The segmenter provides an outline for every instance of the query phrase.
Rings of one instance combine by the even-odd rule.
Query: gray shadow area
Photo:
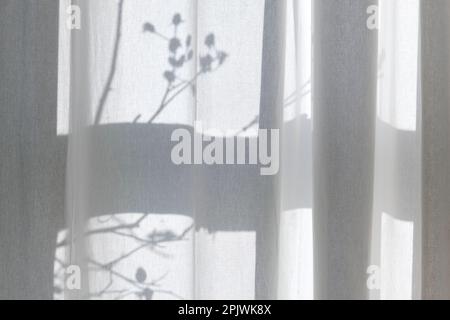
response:
[[[314,50],[313,73],[314,128],[313,133],[314,147],[313,156],[314,194],[313,198],[314,248],[314,294],[316,299],[366,299],[368,295],[366,283],[366,271],[369,261],[371,222],[372,214],[375,124],[377,81],[377,33],[362,27],[366,25],[366,16],[360,13],[365,12],[368,6],[378,2],[374,0],[367,0],[355,2],[344,1],[316,0],[313,7]]]
[[[0,144],[0,299],[51,299],[53,295],[53,267],[57,233],[64,225],[65,164],[67,138],[56,136],[57,94],[58,27],[59,8],[57,0],[24,1],[2,0],[0,4],[0,40],[2,46],[0,56]]]
[[[64,216],[65,207],[67,136],[57,136],[58,32],[59,0],[24,1],[4,0],[0,2],[0,41],[6,44],[0,52],[0,72],[2,76],[0,88],[0,236],[0,299],[51,299],[54,295],[54,266],[58,232],[67,227]],[[94,126],[87,130],[92,148],[88,154],[91,174],[89,178],[87,206],[92,217],[128,212],[184,215],[195,218],[195,229],[207,229],[211,233],[219,231],[255,231],[257,236],[256,253],[256,298],[273,298],[276,274],[278,193],[278,177],[262,177],[259,166],[228,165],[224,166],[176,166],[169,160],[173,144],[170,140],[171,131],[184,126],[176,125],[127,123]],[[284,32],[278,18],[284,14],[284,5],[272,0],[266,3],[265,47],[280,48],[274,59],[269,50],[264,59],[264,88],[261,98],[260,127],[276,128],[280,122],[281,109],[273,108],[273,104],[282,106],[282,84],[273,88],[273,70],[281,70],[282,61],[275,59],[283,53],[278,35]],[[204,57],[203,68],[207,70],[218,57],[209,59]],[[163,237],[164,241],[178,239],[168,231]],[[115,76],[113,71],[106,84],[106,91]],[[138,269],[135,280],[139,283],[143,273]],[[99,104],[103,107],[108,97],[103,95]]]

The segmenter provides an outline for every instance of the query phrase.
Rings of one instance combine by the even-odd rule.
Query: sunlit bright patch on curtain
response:
[[[279,271],[278,282],[279,280],[278,295],[278,299],[304,299],[308,300],[313,299],[313,247],[312,224],[312,209],[298,209],[296,210],[282,211],[280,219],[280,236]]]
[[[200,0],[198,4],[198,38],[200,49],[203,45],[204,39],[212,32],[215,36],[216,45],[227,55],[226,60],[221,68],[215,68],[203,76],[198,78],[197,105],[197,119],[203,122],[205,129],[213,128],[223,130],[233,130],[245,136],[255,136],[257,131],[259,121],[261,84],[262,43],[263,35],[262,29],[264,21],[264,3],[250,0],[230,0],[226,1],[214,0]]]
[[[413,261],[413,232],[414,228],[412,222],[396,219],[386,213],[382,213],[381,222],[381,278],[380,299],[412,299]]]
[[[377,115],[381,120],[394,127],[401,130],[416,131],[417,111],[418,66],[419,0],[379,0],[379,25],[378,82],[378,106]]]
[[[58,232],[56,242],[56,247],[54,260],[53,281],[53,289],[54,287],[53,298],[56,300],[63,300],[64,298],[65,283],[66,277],[67,257],[69,245],[68,240],[68,229],[63,229]]]
[[[87,263],[88,269],[81,272],[88,272],[88,290],[83,290],[89,299],[141,299],[146,300],[169,299],[188,299],[193,297],[193,263],[193,222],[191,218],[178,215],[164,214],[129,213],[125,214],[106,215],[92,218],[88,221],[85,236],[86,245],[89,249],[87,253]],[[59,236],[61,245],[57,247],[55,258],[55,298],[62,298],[64,289],[71,290],[64,287],[64,281],[65,271],[70,264],[66,259],[69,252],[70,239],[64,239],[67,232],[61,232]]]
[[[70,34],[70,29],[63,27],[59,27],[58,65],[58,87],[57,94],[58,92],[57,104],[57,125],[56,132],[58,136],[63,135],[67,135],[69,132],[69,117],[70,95],[70,43],[71,39]],[[66,22],[67,16],[67,9],[70,3],[70,0],[60,0],[59,17],[60,21]]]
[[[196,257],[196,299],[255,299],[255,292],[256,232],[248,231],[227,231],[209,232],[205,229],[200,229],[196,234],[196,249],[199,253]]]
[[[283,110],[283,115],[284,121],[291,121],[301,115],[306,115],[307,118],[311,118],[311,57],[312,38],[311,19],[312,7],[311,0],[299,0],[288,3],[286,22],[286,52],[285,83],[285,94]]]
[[[313,299],[313,258],[312,219],[312,178],[310,173],[312,169],[312,133],[311,110],[311,48],[312,42],[311,25],[312,5],[311,0],[289,1],[287,5],[286,32],[285,81],[283,111],[282,157],[281,184],[282,189],[279,234],[278,287],[278,299]]]

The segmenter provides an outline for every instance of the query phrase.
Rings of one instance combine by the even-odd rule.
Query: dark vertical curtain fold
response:
[[[66,140],[56,135],[58,54],[58,0],[35,0],[31,1],[1,0],[0,5],[0,195],[0,299],[51,299],[53,295],[53,265],[57,230],[63,226],[64,180]]]
[[[421,27],[422,101],[423,117],[422,124],[423,128],[422,143],[422,180],[423,221],[422,292],[422,297],[426,299],[450,299],[450,1],[444,0],[436,0],[430,1],[422,0],[421,5]]]
[[[378,4],[373,0],[315,0],[313,4],[313,121],[314,197],[313,204],[315,272],[315,297],[319,299],[363,299],[367,297],[366,272],[369,262],[373,184],[375,118],[377,83],[377,32],[366,28],[366,9],[371,5]]]

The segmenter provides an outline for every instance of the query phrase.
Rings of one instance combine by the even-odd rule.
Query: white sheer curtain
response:
[[[0,298],[119,299],[394,299],[450,298],[450,163],[449,108],[450,0],[282,0],[0,0],[0,131],[0,169],[0,284]],[[280,129],[280,169],[277,175],[261,176],[259,165],[176,165],[171,161],[172,133],[182,127],[197,137],[202,134],[252,149],[260,139],[260,129]],[[80,267],[81,289],[67,287],[68,268]],[[79,10],[80,28],[68,28]]]

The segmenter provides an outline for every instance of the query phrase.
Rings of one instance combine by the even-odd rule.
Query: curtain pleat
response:
[[[33,1],[21,1],[7,0],[0,2],[0,165],[0,299],[51,299],[53,295],[53,268],[55,249],[55,235],[57,230],[64,227],[64,165],[66,154],[66,140],[56,135],[57,112],[56,114],[58,71],[57,67],[58,53],[58,1],[53,0]]]
[[[314,36],[313,53],[313,152],[314,198],[313,202],[315,273],[315,297],[321,299],[365,299],[367,290],[365,275],[369,260],[370,234],[373,188],[374,148],[377,81],[377,33],[365,28],[366,16],[359,14],[371,5],[376,5],[377,1],[319,1],[313,2],[313,32]]]
[[[0,255],[0,298],[87,299],[450,299],[450,66],[450,3],[446,0],[182,0],[0,0]],[[280,162],[274,175],[263,175],[252,151],[260,152],[264,129],[277,129],[280,145],[270,144],[268,151]],[[176,133],[188,137],[194,165],[180,165],[173,161]],[[208,163],[202,152],[213,145],[223,146],[223,165]],[[73,272],[79,270],[79,289],[72,289]],[[79,13],[79,28],[72,29],[73,15]]]
[[[423,298],[430,299],[448,299],[450,295],[450,275],[448,271],[450,266],[450,251],[448,245],[450,238],[450,200],[449,196],[450,178],[450,138],[449,124],[450,118],[449,106],[450,98],[449,94],[450,72],[449,66],[450,50],[450,31],[449,27],[450,5],[449,1],[422,1],[421,8],[421,51],[422,73],[422,101],[423,115],[422,119],[423,133],[422,155],[423,167],[422,173],[423,181],[422,190],[423,212],[423,245],[422,275]]]

